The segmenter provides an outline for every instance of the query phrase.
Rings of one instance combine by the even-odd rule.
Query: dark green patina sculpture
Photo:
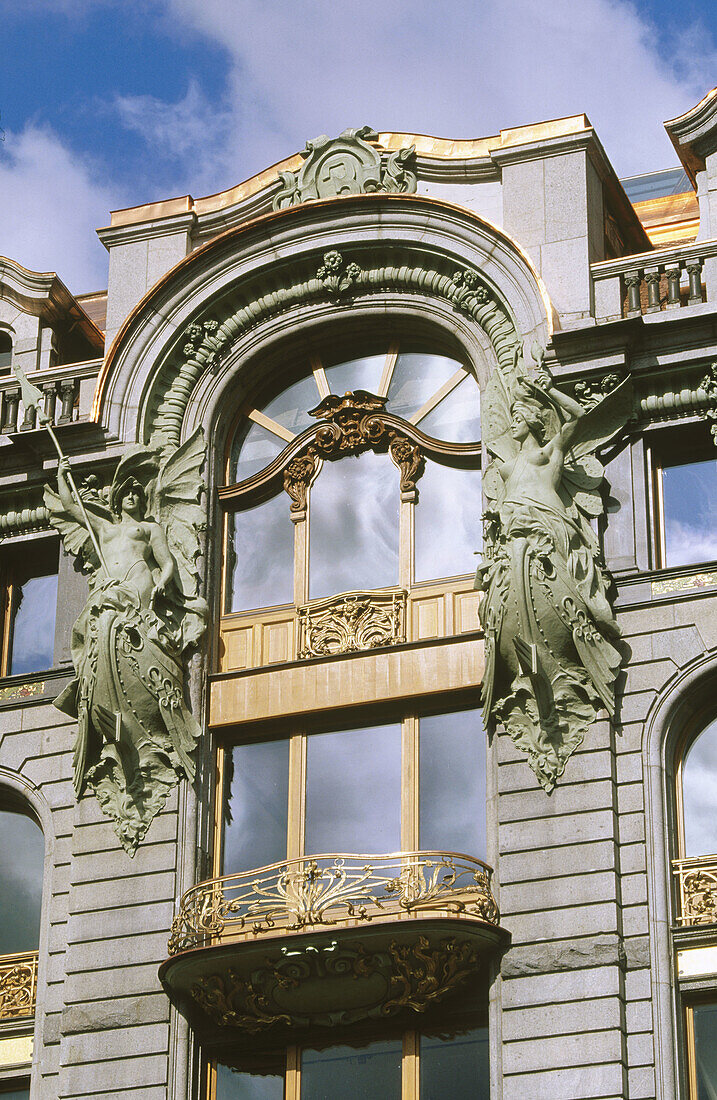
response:
[[[185,664],[187,651],[199,641],[206,627],[207,606],[198,593],[196,562],[200,549],[198,535],[205,517],[198,504],[202,488],[200,473],[206,455],[201,429],[177,449],[168,453],[144,447],[133,448],[120,462],[108,493],[87,485],[75,491],[66,459],[60,459],[57,493],[46,487],[45,501],[52,522],[62,536],[67,552],[79,557],[89,574],[90,596],[73,629],[72,652],[76,676],[55,702],[59,709],[79,720],[74,758],[76,794],[90,786],[126,850],[132,854],[179,778],[193,779],[195,768],[192,756],[200,731],[185,700]]]
[[[619,632],[608,598],[608,582],[591,522],[604,511],[600,489],[604,471],[594,452],[623,427],[631,412],[630,383],[624,381],[587,409],[559,389],[541,366],[529,377],[518,354],[511,370],[496,368],[487,387],[483,407],[484,435],[491,460],[485,473],[485,556],[475,583],[484,591],[480,615],[485,631],[484,721],[489,731],[502,722],[518,748],[524,751],[544,790],[551,791],[573,751],[580,744],[602,705],[614,716],[614,684],[622,658],[615,645]]]

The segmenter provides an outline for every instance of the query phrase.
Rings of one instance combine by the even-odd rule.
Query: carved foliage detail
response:
[[[0,966],[0,1020],[14,1019],[33,1015],[35,1008],[37,972],[37,957],[34,953],[21,957],[15,957]]]
[[[717,446],[717,362],[711,364],[708,372],[703,379],[701,383],[701,387],[707,394],[709,400],[709,404],[705,410],[706,415],[712,422],[710,430]]]

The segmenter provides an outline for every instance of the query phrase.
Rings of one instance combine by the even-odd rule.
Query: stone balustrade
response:
[[[704,242],[667,248],[592,264],[591,269],[594,297],[594,316],[598,323],[659,313],[717,301],[717,239]]]
[[[89,418],[97,379],[102,363],[101,358],[84,362],[69,364],[34,373],[28,379],[44,393],[44,411],[54,423],[60,426]],[[11,372],[0,378],[0,431],[4,434],[32,431],[37,427],[35,408],[25,409],[22,404],[20,390],[17,380]]]

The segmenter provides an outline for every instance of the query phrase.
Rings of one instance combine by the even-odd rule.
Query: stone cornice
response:
[[[152,239],[176,234],[182,232],[191,233],[197,222],[197,215],[193,212],[185,212],[132,225],[123,225],[104,227],[97,230],[98,237],[108,251],[114,246],[128,244],[148,239]]]
[[[0,297],[10,301],[24,312],[39,317],[48,324],[54,326],[65,326],[69,324],[79,327],[89,342],[101,353],[104,343],[104,336],[55,272],[40,273],[25,268],[13,260],[0,256]]]
[[[681,115],[664,123],[665,128],[683,165],[694,185],[696,173],[705,169],[705,157],[717,150],[717,87],[710,90],[697,104]]]

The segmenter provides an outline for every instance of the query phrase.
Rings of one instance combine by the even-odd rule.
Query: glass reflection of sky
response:
[[[462,443],[479,441],[481,437],[480,410],[480,389],[473,376],[467,376],[429,413],[418,422],[417,427],[426,434],[441,439],[448,439],[452,441]]]
[[[336,1046],[320,1051],[302,1051],[301,1072],[301,1100],[401,1100],[401,1070],[402,1042],[397,1040],[370,1043],[358,1049],[346,1046]]]
[[[284,1100],[284,1074],[268,1075],[260,1075],[247,1072],[235,1071],[225,1065],[217,1064],[216,1100]],[[0,1096],[0,1100],[5,1098]]]
[[[683,765],[683,799],[685,850],[687,856],[717,855],[717,826],[715,820],[715,793],[717,789],[717,718],[705,728],[688,749]]]
[[[415,512],[415,579],[422,581],[471,573],[475,570],[477,559],[474,554],[482,548],[481,516],[482,510],[480,470],[459,470],[427,460],[424,472],[418,483],[419,497]]]
[[[361,729],[310,735],[307,744],[306,812],[305,848],[306,853],[341,852],[361,854],[389,853],[400,849],[401,763],[401,737],[399,724],[392,724]]]
[[[399,528],[399,472],[388,455],[368,452],[357,457],[350,456],[335,462],[325,462],[311,489],[310,506],[309,595],[313,599],[352,590],[367,590],[398,584]]]
[[[29,578],[22,586],[22,593],[13,621],[10,675],[21,675],[52,668],[54,659],[54,639],[57,596],[57,573],[46,576]]]
[[[293,597],[294,548],[294,529],[290,518],[289,499],[282,491],[276,496],[253,508],[229,516],[229,538],[233,539],[235,559],[227,588],[227,611],[232,612],[292,603]]]
[[[663,472],[663,497],[664,501],[666,566],[679,566],[700,562],[717,560],[717,457],[709,460],[664,467]]]
[[[362,389],[377,395],[386,359],[386,354],[372,356],[364,357],[325,367],[326,378],[332,393],[342,397],[345,392]]]
[[[44,861],[44,838],[38,825],[26,815],[6,810],[0,810],[0,909],[0,955],[34,950],[38,949]]]
[[[286,858],[288,801],[289,751],[289,740],[267,742],[234,746],[232,751],[233,769],[229,798],[230,823],[224,823],[223,874],[230,874],[268,865]]]
[[[316,406],[320,399],[318,388],[312,373],[291,385],[261,408],[263,413],[293,433],[298,434],[314,422],[308,411]]]
[[[257,423],[251,423],[247,433],[240,441],[239,433],[235,438],[232,448],[229,479],[231,483],[245,480],[269,465],[285,446],[286,442]]]
[[[486,784],[485,737],[479,710],[466,711],[420,717],[419,726],[419,845],[421,849],[460,852],[486,859]]]
[[[446,382],[450,379],[462,365],[455,360],[443,356],[424,353],[403,353],[398,356],[388,393],[387,410],[406,419],[419,410],[434,393]]]
[[[30,1100],[30,1092],[29,1087],[24,1088],[20,1087],[12,1089],[9,1091],[2,1091],[0,1094],[0,1100]]]
[[[488,1028],[477,1028],[449,1039],[420,1036],[420,1100],[445,1100],[448,1094],[452,1100],[489,1100],[490,1094]],[[449,1093],[446,1089],[446,1082],[450,1082]]]
[[[698,1004],[694,1006],[695,1055],[698,1088],[696,1100],[712,1100],[717,1094],[717,1004]]]

